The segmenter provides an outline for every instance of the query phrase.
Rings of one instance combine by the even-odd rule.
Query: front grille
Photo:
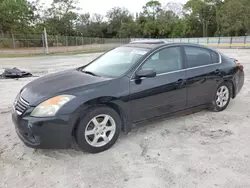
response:
[[[21,97],[19,97],[16,102],[15,107],[16,112],[20,115],[24,113],[27,109],[29,107],[29,103]]]

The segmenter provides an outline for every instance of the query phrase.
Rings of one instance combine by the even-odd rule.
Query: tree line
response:
[[[177,3],[171,2],[163,6],[159,1],[155,0],[148,1],[142,8],[140,12],[136,13],[131,13],[128,9],[121,7],[114,7],[110,10],[105,15],[85,13],[79,13],[84,11],[79,8],[78,0],[53,0],[52,4],[47,8],[38,0],[32,2],[25,0],[0,0],[0,33],[5,34],[21,34],[26,35],[42,33],[44,27],[49,35],[83,36],[84,37],[119,38],[142,37],[153,38],[200,37],[227,36],[240,36],[250,34],[250,0],[188,0],[186,4],[182,5]]]

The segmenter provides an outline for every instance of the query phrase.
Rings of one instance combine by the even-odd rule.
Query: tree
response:
[[[191,13],[192,14],[196,17],[197,17],[198,21],[202,23],[203,37],[209,36],[208,35],[208,26],[213,24],[210,24],[216,20],[216,1],[210,0],[189,0],[184,6],[184,7],[186,11]],[[213,34],[212,32],[212,36],[215,33],[216,29],[215,30]]]
[[[119,7],[115,7],[108,11],[108,12],[106,16],[108,19],[108,25],[109,23],[108,29],[108,33],[113,36],[119,36],[119,31],[123,23],[127,23],[133,21],[133,17],[132,17],[127,9]]]
[[[162,4],[158,1],[150,0],[152,1],[147,2],[145,6],[143,6],[143,14],[154,21],[154,19],[155,21],[158,14],[159,14],[162,9],[161,5]]]
[[[98,14],[93,14],[92,18],[91,19],[90,25],[88,26],[88,30],[90,34],[90,36],[95,37],[104,37],[106,35],[107,31],[107,26],[106,22],[103,22],[103,18],[104,19],[102,15]]]
[[[0,32],[5,33],[18,33],[16,32],[25,33],[29,33],[32,27],[28,27],[35,21],[36,17],[34,13],[36,9],[36,7],[34,6],[29,2],[25,0],[0,0]]]
[[[94,15],[93,13],[92,20],[93,22],[98,23],[99,23],[99,24],[103,22],[104,17],[102,15],[95,13]]]
[[[51,11],[55,14],[55,16],[61,15],[62,16],[67,13],[73,11],[78,10],[77,5],[79,2],[79,0],[53,0],[51,7]]]
[[[238,1],[232,0],[226,0],[221,6],[220,10],[219,11],[218,22],[220,26],[222,34],[225,35],[234,35],[236,36],[241,35],[245,35],[246,32],[250,32],[250,24],[249,20],[250,14],[250,5],[248,0],[236,0]]]
[[[54,0],[50,7],[45,13],[44,21],[41,25],[42,27],[46,27],[49,34],[54,34],[67,35],[71,36],[76,34],[76,30],[74,28],[76,27],[78,19],[78,16],[76,12],[76,5],[78,1],[79,0]]]
[[[170,37],[173,38],[179,38],[185,36],[184,27],[185,27],[185,23],[183,19],[178,19],[174,25],[172,30],[171,35]]]
[[[127,8],[115,7],[108,11],[105,16],[100,14],[78,13],[78,4],[79,0],[53,0],[49,8],[45,8],[39,0],[17,0],[0,0],[0,33],[13,34],[17,33],[26,35],[31,34],[41,34],[45,26],[49,35],[63,35],[72,36],[95,37],[148,37],[152,38],[167,37],[196,37],[244,35],[247,33],[250,34],[250,5],[249,0],[188,0],[185,5],[174,2],[167,3],[164,8],[158,0],[150,0],[142,7],[142,11],[137,13],[135,19]],[[72,37],[72,44],[76,43],[75,37]]]
[[[202,23],[198,20],[196,16],[192,14],[186,14],[182,21],[183,27],[183,37],[201,37],[202,35],[203,30],[202,29]]]
[[[174,13],[176,16],[181,17],[183,16],[183,5],[179,3],[171,2],[170,2],[165,6],[165,10],[168,11],[170,11]]]
[[[170,37],[175,25],[179,18],[176,16],[174,12],[170,11],[163,11],[163,10],[159,13],[157,21],[158,32],[158,36],[166,37]]]
[[[132,20],[128,22],[126,22],[121,24],[121,27],[119,31],[119,37],[122,38],[128,38],[137,36],[137,27],[136,23]]]
[[[144,28],[147,22],[147,17],[145,17],[145,16],[141,14],[137,17],[136,22],[136,30],[137,36],[141,37],[145,37],[148,36],[144,34]]]

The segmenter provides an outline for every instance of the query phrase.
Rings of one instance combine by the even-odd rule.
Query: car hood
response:
[[[74,69],[47,75],[37,79],[31,82],[25,86],[21,92],[21,96],[27,101],[28,101],[31,106],[35,106],[39,104],[41,102],[47,99],[57,95],[60,94],[73,94],[73,96],[75,92],[80,92],[80,91],[89,89],[91,87],[96,87],[105,84],[109,83],[110,78],[106,78],[89,75],[82,72]]]

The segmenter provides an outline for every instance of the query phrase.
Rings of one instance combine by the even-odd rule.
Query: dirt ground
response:
[[[35,78],[31,78],[15,80],[0,80],[0,91],[1,95],[0,104],[0,188],[36,188],[104,188],[108,187],[119,188],[197,188],[250,188],[250,182],[250,65],[250,50],[223,50],[224,53],[240,60],[245,68],[245,85],[236,99],[232,100],[227,109],[220,113],[214,113],[206,110],[190,115],[150,123],[146,126],[137,127],[127,135],[122,135],[116,144],[108,151],[94,155],[85,153],[75,149],[63,150],[35,150],[27,147],[20,141],[15,132],[10,113],[11,107],[17,92],[26,84]],[[0,59],[0,72],[5,68],[17,67],[30,71],[37,76],[78,66],[92,60],[97,54],[71,56],[6,59]]]

